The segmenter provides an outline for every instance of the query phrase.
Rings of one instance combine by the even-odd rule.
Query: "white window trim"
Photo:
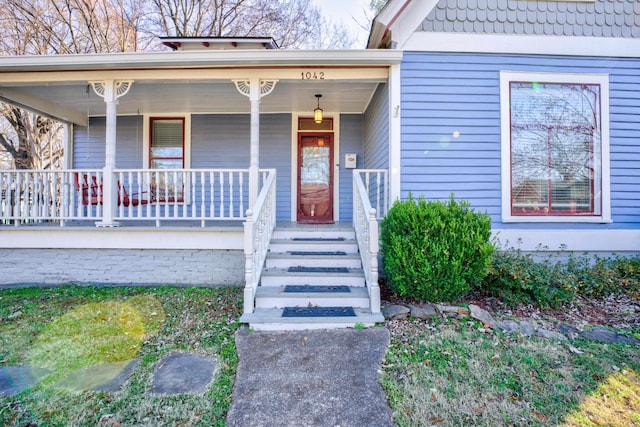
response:
[[[609,100],[609,76],[601,74],[545,73],[501,71],[500,76],[501,139],[501,175],[502,189],[501,193],[502,223],[612,223],[611,214],[610,185]],[[599,84],[601,88],[600,100],[601,106],[601,214],[590,216],[515,216],[511,214],[511,148],[510,95],[509,84],[513,81],[522,81],[553,83]]]
[[[142,169],[150,169],[149,163],[150,161],[149,153],[150,137],[150,118],[184,118],[184,168],[189,170],[191,167],[191,115],[186,113],[175,113],[171,114],[164,113],[160,114],[143,114],[143,144]]]
[[[191,169],[191,114],[185,113],[174,113],[148,114],[144,113],[143,116],[143,157],[142,169],[151,171],[150,162],[150,118],[184,118],[184,150],[183,154],[184,158],[184,169]],[[191,204],[191,197],[190,186],[187,180],[185,187],[182,201],[177,204]]]

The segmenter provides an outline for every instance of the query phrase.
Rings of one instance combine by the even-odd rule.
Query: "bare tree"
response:
[[[143,0],[4,0],[4,7],[0,8],[0,52],[5,55],[54,54],[135,51],[145,44],[141,25]],[[63,153],[61,123],[10,105],[0,104],[0,149],[3,153],[3,165],[20,169],[40,169],[60,167]]]
[[[328,23],[322,16],[319,9],[311,4],[311,0],[203,0],[195,2],[191,0],[151,0],[154,6],[148,16],[149,23],[148,27],[149,31],[159,36],[198,37],[273,37],[282,48],[349,48],[353,42],[344,26]]]

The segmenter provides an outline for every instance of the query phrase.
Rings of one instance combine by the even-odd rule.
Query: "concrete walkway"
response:
[[[273,332],[250,332],[242,329],[235,334],[239,360],[231,407],[227,417],[227,426],[375,426],[379,427],[393,426],[391,412],[379,382],[379,369],[389,343],[389,332],[384,328],[346,329],[319,331]]]
[[[380,427],[393,426],[391,411],[379,382],[379,369],[389,343],[389,332],[386,328],[348,329],[283,332],[249,332],[245,328],[235,333],[239,362],[230,410],[227,417],[227,426],[275,426],[282,427],[323,426]],[[209,388],[215,371],[216,358],[190,353],[172,352],[156,363],[149,393],[157,395],[202,394]],[[136,369],[140,359],[130,361],[85,367],[74,371],[53,386],[80,393],[88,389],[115,392],[122,388]],[[0,367],[0,395],[13,396],[35,385],[49,371],[27,366]]]

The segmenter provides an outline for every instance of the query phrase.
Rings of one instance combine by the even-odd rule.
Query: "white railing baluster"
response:
[[[243,191],[244,185],[244,176],[242,171],[239,171],[238,173],[239,185],[238,183],[239,193],[239,216],[242,216],[242,212],[244,212],[244,195]],[[263,183],[264,181],[264,173],[263,171]]]
[[[220,216],[221,218],[225,218],[224,201],[225,200],[224,193],[224,172],[220,172],[219,180],[220,190]]]
[[[234,190],[233,192],[234,176],[234,172],[232,171],[230,172],[229,173],[229,193],[230,197],[229,198],[229,217],[232,218],[234,217],[233,200],[234,200],[233,196]]]

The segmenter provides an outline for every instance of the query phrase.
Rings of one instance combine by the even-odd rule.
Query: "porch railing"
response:
[[[244,220],[248,199],[248,169],[214,169],[147,170],[124,170],[120,169],[115,172],[118,185],[116,220],[145,220],[154,219],[159,227],[162,220],[199,220],[204,227],[206,221],[225,220]]]
[[[0,171],[0,223],[19,225],[25,223],[36,223],[46,221],[59,221],[62,226],[68,220],[80,220],[93,219],[98,220],[102,218],[102,207],[99,201],[103,195],[98,183],[102,181],[102,170],[12,170],[10,171]]]
[[[378,221],[386,212],[388,208],[388,201],[386,180],[387,174],[386,170],[354,170],[353,177],[353,224],[355,231],[370,300],[370,308],[372,313],[380,313],[380,290],[378,280],[379,227]],[[372,207],[372,199],[377,207]],[[380,211],[384,212],[381,216]]]
[[[360,175],[370,202],[372,207],[376,209],[377,219],[381,219],[385,216],[389,209],[388,172],[386,169],[356,169],[353,173]]]
[[[246,220],[244,224],[245,279],[244,300],[244,313],[253,313],[255,305],[255,296],[272,235],[276,224],[276,169],[269,170],[255,204],[246,213]]]
[[[225,220],[244,220],[248,201],[248,169],[197,169],[165,170],[119,169],[114,172],[114,180],[117,184],[115,220],[155,220],[157,226],[164,220],[198,220],[204,226],[206,221]],[[102,221],[105,215],[103,204],[109,195],[103,192],[103,170],[78,169],[74,170],[20,170],[0,171],[0,224],[11,224],[15,225],[44,222],[58,222],[63,225],[70,220],[87,220]],[[263,185],[269,172],[262,169],[260,177]]]

